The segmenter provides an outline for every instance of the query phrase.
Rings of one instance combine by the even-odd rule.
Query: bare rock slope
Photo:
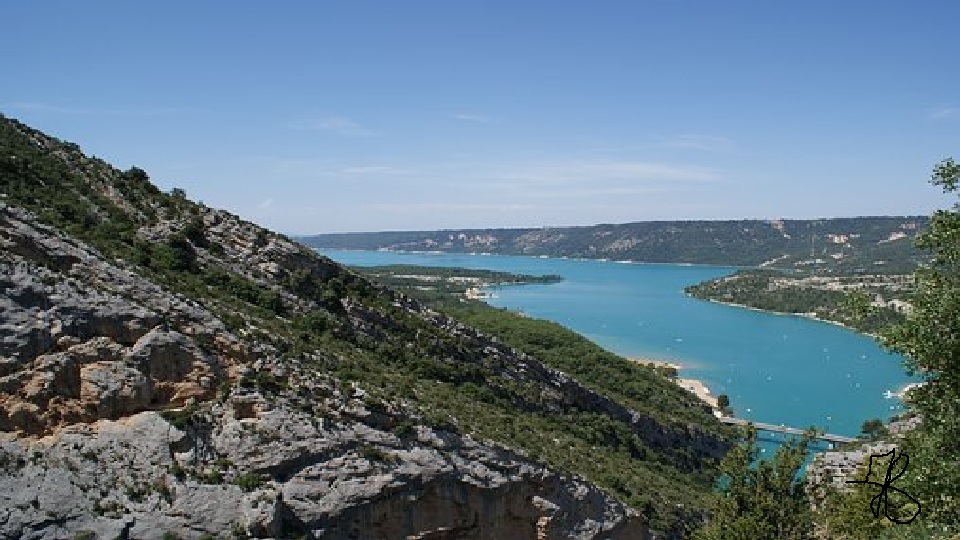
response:
[[[0,538],[199,538],[203,537],[414,538],[649,538],[648,518],[577,473],[546,465],[534,455],[547,439],[535,432],[514,449],[488,435],[511,421],[503,411],[563,424],[589,412],[627,430],[640,458],[657,452],[649,467],[699,486],[726,447],[705,411],[677,396],[687,415],[633,410],[495,339],[363,279],[282,236],[152,187],[141,170],[117,171],[70,146],[0,116],[0,406]],[[491,431],[478,432],[463,411],[484,405],[501,412],[473,409]],[[481,397],[448,398],[467,384],[484,389]]]
[[[304,379],[298,389],[308,392],[314,405],[323,393],[328,416],[317,416],[296,401],[240,388],[202,412],[194,403],[212,398],[231,371],[269,369],[267,358],[253,361],[216,317],[202,307],[99,259],[94,251],[31,221],[25,212],[0,207],[5,252],[0,267],[3,351],[0,393],[0,474],[5,488],[0,494],[0,538],[69,538],[87,531],[99,537],[158,538],[168,532],[184,537],[240,531],[256,536],[277,537],[307,534],[324,538],[501,538],[505,537],[644,538],[640,517],[588,483],[542,467],[509,450],[422,426],[403,437],[363,422],[370,415],[360,394],[348,394],[290,371],[282,376]],[[179,326],[216,332],[222,342],[211,352],[204,352],[191,336],[172,329],[169,314]],[[63,274],[36,264],[36,260],[56,261]],[[158,411],[172,408],[165,419]]]

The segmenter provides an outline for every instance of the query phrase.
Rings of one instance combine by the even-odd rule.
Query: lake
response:
[[[682,365],[681,376],[703,380],[714,395],[727,394],[736,415],[751,420],[803,428],[814,425],[831,433],[856,436],[864,419],[887,418],[904,410],[900,401],[884,397],[886,390],[896,391],[913,380],[904,373],[901,357],[884,351],[873,339],[838,326],[801,317],[778,315],[693,299],[682,293],[685,286],[731,273],[735,268],[723,267],[462,254],[405,253],[372,251],[320,250],[340,263],[362,266],[396,264],[478,268],[539,275],[558,274],[565,278],[561,283],[498,287],[489,303],[560,323],[621,355],[676,361]]]

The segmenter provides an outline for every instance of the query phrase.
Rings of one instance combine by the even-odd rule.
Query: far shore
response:
[[[797,313],[763,309],[743,304],[732,302],[713,299],[706,299],[696,298],[699,300],[703,300],[717,304],[735,307],[763,313],[781,316],[799,317],[836,326],[859,334],[868,336],[877,339],[878,335],[866,332],[840,322],[817,317],[815,313]],[[690,294],[686,294],[686,296],[693,298]]]
[[[367,248],[325,247],[310,247],[321,252],[324,250],[337,251],[366,252],[384,252],[406,254],[433,255],[464,255],[506,257],[522,257],[534,259],[548,259],[593,262],[602,262],[614,264],[624,264],[697,267],[745,269],[750,269],[755,267],[729,264],[645,261],[629,259],[619,260],[607,258],[598,258],[540,255],[516,253],[473,252],[438,250],[413,250],[386,248],[382,247],[373,249]],[[366,234],[364,233],[332,233],[336,234]],[[294,238],[306,238],[301,235]]]

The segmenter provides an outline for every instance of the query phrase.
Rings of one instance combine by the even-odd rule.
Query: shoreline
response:
[[[676,377],[670,379],[676,384],[682,388],[692,393],[713,410],[715,415],[721,414],[717,399],[710,391],[709,387],[702,381],[698,379]],[[656,359],[637,357],[623,357],[632,362],[641,365],[652,365],[655,367],[667,367],[675,369],[679,372],[684,367],[681,363],[674,361],[668,361]]]
[[[719,406],[716,397],[712,395],[708,387],[701,381],[697,379],[679,378],[674,381],[681,387],[693,393],[704,402],[708,404],[714,411],[719,411]]]
[[[707,298],[699,298],[684,292],[687,297],[716,304],[740,308],[762,313],[780,316],[797,317],[832,325],[839,327],[857,334],[877,339],[880,337],[875,334],[864,332],[855,328],[836,321],[820,318],[813,314],[809,313],[797,313],[777,311],[758,308],[744,304]]]
[[[323,254],[323,250],[336,251],[363,252],[383,252],[405,254],[434,255],[465,255],[503,257],[518,257],[538,259],[564,260],[590,262],[601,262],[615,264],[655,265],[675,266],[704,267],[726,269],[751,269],[756,267],[728,264],[706,263],[670,262],[644,261],[628,259],[616,260],[618,259],[539,255],[481,252],[469,252],[434,250],[403,250],[384,248],[371,249],[355,248],[342,248],[314,247],[307,245],[307,247]]]
[[[648,365],[652,364],[656,367],[670,367],[679,370],[684,368],[683,364],[676,361],[669,361],[644,357],[637,357],[625,356],[626,359],[632,362],[643,365]]]

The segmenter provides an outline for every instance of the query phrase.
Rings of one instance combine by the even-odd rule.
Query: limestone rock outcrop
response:
[[[693,397],[672,399],[685,414],[651,408],[642,413],[485,334],[363,278],[283,236],[189,200],[181,193],[162,194],[139,168],[121,172],[67,144],[0,116],[0,539],[176,538],[473,539],[651,539],[648,518],[579,475],[544,464],[553,462],[536,456],[540,442],[574,452],[539,427],[555,421],[572,433],[577,418],[601,418],[585,447],[628,456],[620,463],[642,463],[662,485],[661,470],[706,490],[708,467],[727,450],[727,443]],[[521,415],[540,430],[529,440],[511,439],[497,431],[457,426],[472,411],[502,427]],[[469,412],[447,406],[471,386],[491,401],[473,401]],[[656,493],[649,498],[670,513],[680,506]],[[663,380],[665,397],[677,389]]]
[[[236,389],[223,401],[217,402],[218,389],[254,372],[277,368],[271,353],[257,354],[206,308],[150,282],[125,265],[104,260],[94,249],[43,225],[21,209],[0,205],[0,411],[0,539],[218,537],[236,534],[267,538],[392,539],[509,538],[648,539],[643,517],[580,478],[548,469],[508,449],[423,425],[403,438],[384,428],[402,419],[373,422],[358,393],[309,378],[306,373],[286,373],[291,385],[310,389],[311,403],[323,402],[326,416],[306,412],[303,402]],[[565,377],[473,330],[400,297],[407,308],[458,335],[479,343],[518,375],[555,378],[558,400],[598,399],[597,406],[613,407]],[[360,328],[389,324],[361,306],[347,303],[344,307]],[[272,244],[295,260],[294,247]],[[254,272],[278,272],[277,268],[258,264]],[[328,273],[330,268],[313,263],[313,272]]]
[[[132,272],[101,260],[95,251],[33,221],[28,215],[11,207],[0,207],[0,222],[4,251],[0,264],[0,352],[0,431],[18,431],[38,435],[60,425],[119,417],[152,408],[181,405],[191,398],[211,398],[230,359],[227,352],[204,352],[193,339],[169,327],[169,320],[191,321],[204,332],[226,332],[215,317],[198,306],[166,292]]]
[[[98,538],[144,538],[216,536],[226,532],[273,538],[303,537],[336,539],[453,538],[506,538],[649,539],[641,517],[590,484],[532,463],[509,450],[425,427],[405,439],[355,421],[324,422],[288,407],[260,408],[254,416],[237,419],[231,410],[240,402],[251,399],[265,403],[259,395],[234,397],[176,427],[152,410],[117,419],[70,425],[39,439],[0,435],[0,474],[5,488],[0,494],[0,538],[70,538],[89,533]]]

